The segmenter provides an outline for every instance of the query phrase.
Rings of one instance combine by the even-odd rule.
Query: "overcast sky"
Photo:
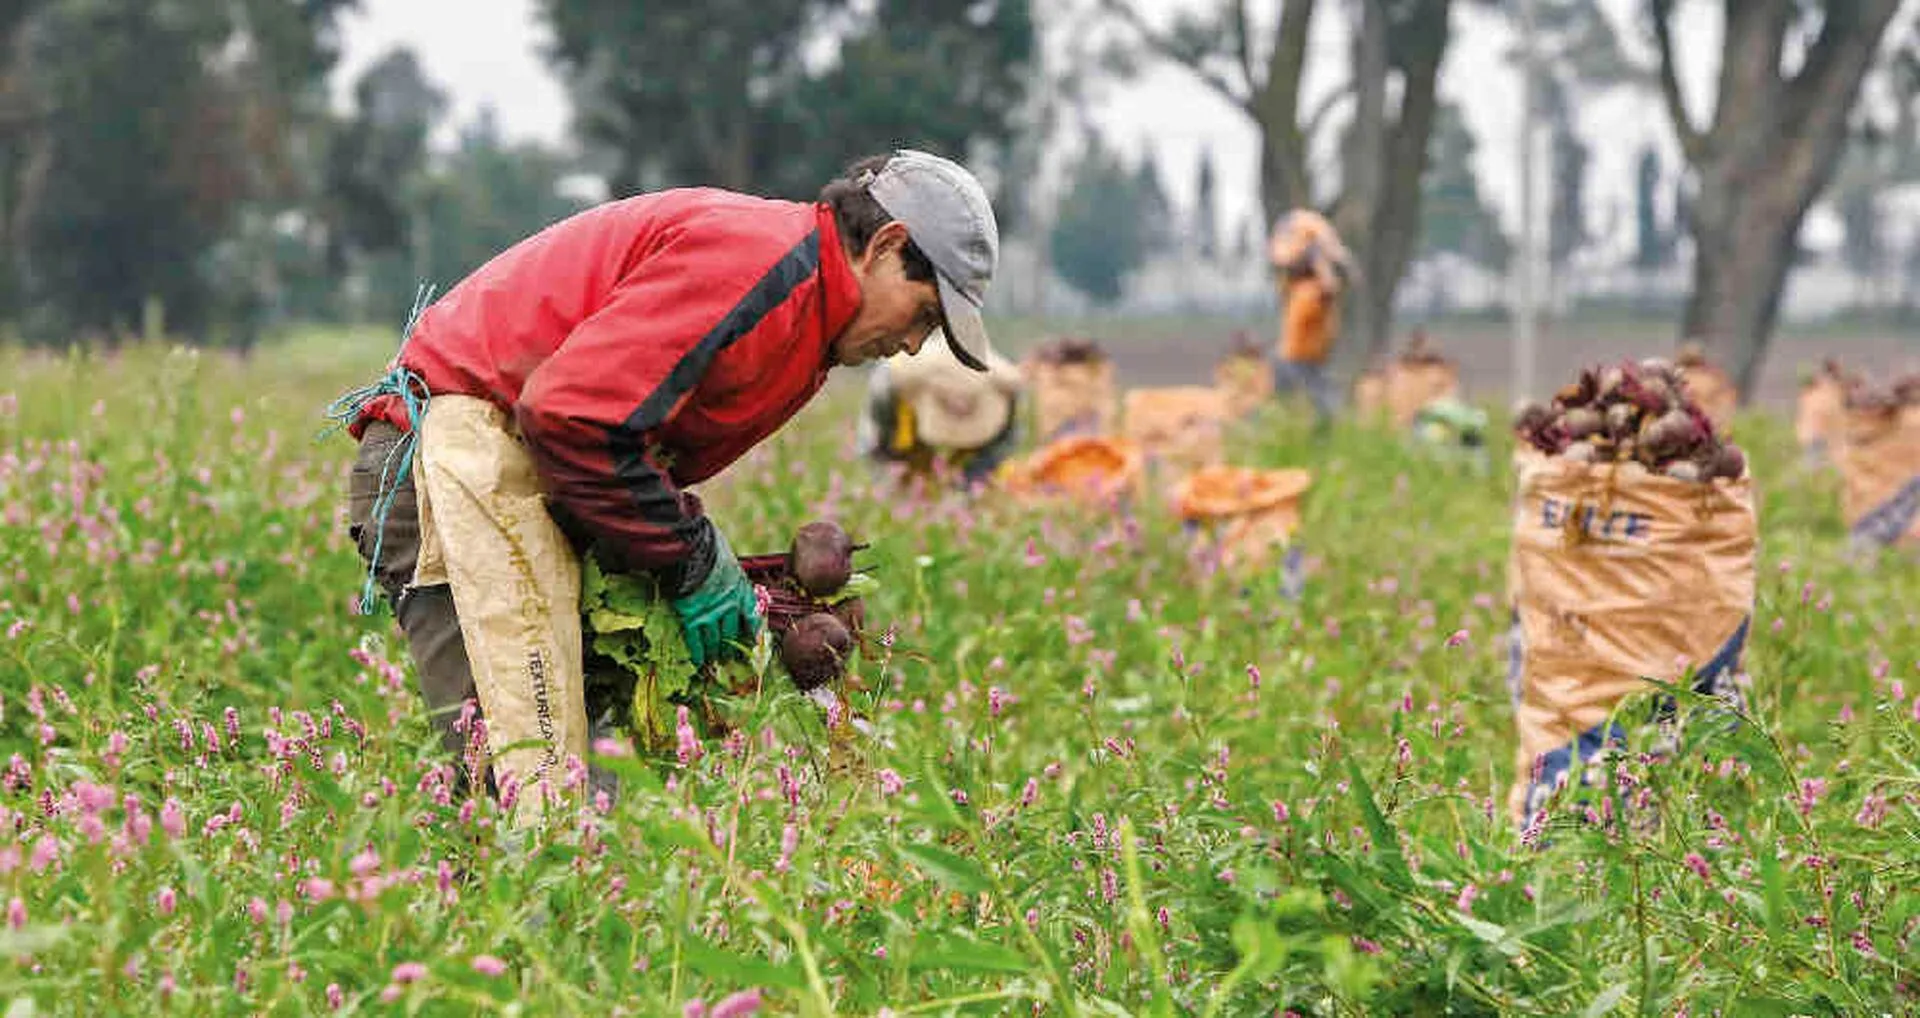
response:
[[[535,0],[363,0],[363,10],[345,21],[345,57],[335,82],[340,93],[360,69],[396,44],[411,45],[420,55],[428,74],[452,95],[457,120],[467,120],[484,104],[494,105],[508,134],[560,142],[567,136],[568,102],[540,54],[547,40],[534,12]],[[1222,212],[1229,224],[1241,223],[1256,205],[1257,144],[1251,125],[1242,114],[1177,68],[1162,68],[1104,96],[1092,115],[1104,129],[1130,148],[1150,138],[1160,154],[1163,176],[1178,202],[1188,199],[1200,146],[1212,145],[1219,169]],[[1502,56],[1513,37],[1502,21],[1456,3],[1456,32],[1443,68],[1442,94],[1461,104],[1481,143],[1477,167],[1485,190],[1511,223],[1515,210],[1519,102],[1517,78]],[[1673,165],[1677,155],[1657,98],[1640,92],[1590,97],[1583,106],[1583,127],[1595,153],[1589,196],[1600,229],[1610,209],[1631,221],[1631,173],[1643,144],[1654,142]],[[1708,110],[1705,94],[1716,66],[1718,26],[1710,5],[1693,5],[1679,32],[1698,116]],[[1308,92],[1329,90],[1343,73],[1345,44],[1339,6],[1324,5],[1311,46]],[[1194,0],[1140,0],[1142,7],[1160,16],[1193,4]],[[1637,0],[1601,0],[1623,23]]]

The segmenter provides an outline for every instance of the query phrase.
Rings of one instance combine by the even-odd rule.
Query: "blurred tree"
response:
[[[1647,272],[1672,265],[1678,228],[1667,228],[1662,225],[1658,205],[1658,192],[1663,178],[1658,152],[1650,145],[1646,145],[1636,165],[1635,187],[1635,252],[1631,263],[1636,268]]]
[[[1443,101],[1437,116],[1431,144],[1431,160],[1423,185],[1420,253],[1424,256],[1441,253],[1456,254],[1485,269],[1498,272],[1505,269],[1512,252],[1510,240],[1503,231],[1496,213],[1489,207],[1479,189],[1477,172],[1473,164],[1478,144],[1458,105]]]
[[[615,0],[539,0],[555,38],[554,57],[575,95],[582,136],[614,156],[608,184],[615,195],[666,185],[710,185],[805,199],[854,158],[900,146],[920,147],[955,158],[972,159],[984,148],[1004,158],[1028,88],[1035,39],[1028,0],[718,0],[698,5],[673,5]]]
[[[1195,183],[1195,206],[1192,214],[1191,235],[1194,251],[1202,261],[1213,262],[1223,253],[1219,235],[1219,218],[1213,155],[1211,145],[1203,145],[1200,152]]]
[[[1127,277],[1145,261],[1149,252],[1149,235],[1154,225],[1149,216],[1135,213],[1149,198],[1143,194],[1143,174],[1127,167],[1123,158],[1107,146],[1097,133],[1091,133],[1085,147],[1068,171],[1050,238],[1051,263],[1064,281],[1100,305],[1111,304],[1123,294]]]
[[[1673,41],[1674,0],[1646,0],[1659,57],[1659,82],[1673,128],[1699,184],[1689,218],[1694,257],[1693,285],[1682,324],[1683,334],[1703,338],[1732,372],[1742,394],[1751,394],[1771,338],[1805,212],[1830,180],[1847,136],[1849,113],[1902,0],[1725,0],[1720,61],[1710,124],[1698,127],[1679,83],[1683,76]]]
[[[563,193],[562,187],[573,166],[564,156],[535,143],[509,143],[502,135],[495,112],[488,107],[460,133],[458,146],[442,161],[422,190],[419,245],[423,255],[419,275],[444,289],[475,270],[502,250],[583,209],[584,203]]]
[[[1165,252],[1175,241],[1178,231],[1174,209],[1161,178],[1153,144],[1147,140],[1143,145],[1140,159],[1134,171],[1133,202],[1127,211],[1141,220],[1141,243],[1148,258]]]
[[[414,51],[400,46],[370,65],[353,84],[354,108],[333,130],[324,165],[324,207],[329,221],[326,244],[328,269],[343,274],[354,253],[372,254],[402,249],[408,242],[410,192],[416,190],[427,163],[430,136],[443,118],[448,104],[444,92],[426,80]]]
[[[1257,33],[1253,0],[1213,0],[1202,10],[1181,10],[1163,25],[1148,17],[1142,0],[1099,0],[1101,9],[1118,18],[1130,31],[1127,47],[1180,65],[1251,119],[1261,137],[1261,206],[1269,224],[1294,206],[1325,206],[1359,261],[1360,283],[1349,292],[1347,329],[1358,341],[1341,344],[1338,355],[1351,364],[1385,346],[1388,339],[1395,293],[1416,246],[1429,137],[1436,118],[1438,69],[1450,37],[1452,0],[1347,0],[1339,5],[1353,18],[1348,81],[1311,110],[1301,109],[1310,35],[1318,0],[1287,0],[1267,19],[1272,31]],[[1341,144],[1338,190],[1330,203],[1321,199],[1333,189],[1318,185],[1308,157],[1326,118],[1342,103],[1351,109]]]
[[[352,0],[241,0],[220,4],[178,0],[48,0],[5,9],[0,24],[16,30],[6,54],[7,109],[26,112],[4,130],[8,243],[24,308],[15,305],[31,334],[62,339],[117,335],[163,321],[186,335],[203,336],[257,325],[260,274],[234,255],[232,239],[301,200],[304,130],[324,107],[324,78],[336,55],[331,22]]]

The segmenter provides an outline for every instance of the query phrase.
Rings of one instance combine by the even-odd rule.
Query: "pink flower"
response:
[[[761,1004],[761,997],[758,989],[749,989],[731,995],[716,1003],[709,1013],[708,1018],[742,1018],[757,1013]]]
[[[473,957],[471,961],[472,968],[478,973],[488,976],[499,976],[506,972],[507,966],[503,960],[491,955],[481,954]]]
[[[1710,880],[1710,869],[1708,863],[1699,853],[1690,852],[1684,857],[1683,864],[1700,879],[1704,881]]]
[[[156,906],[161,915],[169,916],[176,910],[176,892],[170,887],[164,887],[157,893]]]
[[[677,708],[676,728],[677,754],[680,764],[689,764],[698,760],[704,753],[698,736],[691,725],[689,712],[686,706],[682,705]]]
[[[904,789],[904,782],[901,776],[891,768],[883,768],[876,773],[883,794],[890,796],[897,794]]]
[[[1473,903],[1480,893],[1477,885],[1471,883],[1463,887],[1456,900],[1456,908],[1463,912],[1471,912]]]
[[[707,1011],[704,1001],[697,999],[687,1001],[682,1010],[683,1018],[705,1018]]]
[[[336,1010],[343,1006],[344,996],[340,986],[336,983],[329,983],[325,990],[325,994],[329,1007]]]
[[[425,978],[427,974],[427,968],[423,963],[415,962],[404,962],[395,966],[390,977],[394,983],[403,985],[419,981]]]
[[[161,827],[168,837],[176,840],[184,836],[186,829],[186,822],[184,808],[177,798],[169,797],[162,807],[160,817]]]
[[[1470,642],[1470,634],[1467,629],[1463,628],[1455,631],[1446,639],[1446,646],[1450,648],[1458,648]]]
[[[7,921],[10,928],[16,930],[22,929],[27,921],[27,909],[22,899],[16,896],[10,900],[7,911]]]
[[[1290,817],[1290,811],[1288,805],[1282,801],[1276,800],[1271,803],[1272,812],[1275,823],[1279,824],[1283,824],[1287,823]]]

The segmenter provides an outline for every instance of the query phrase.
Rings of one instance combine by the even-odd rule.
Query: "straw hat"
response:
[[[1004,429],[1012,414],[1012,395],[1020,389],[1023,380],[1016,366],[994,352],[986,358],[987,372],[971,371],[954,356],[942,331],[932,333],[917,354],[898,354],[886,361],[893,388],[912,410],[917,434],[925,444],[941,448],[972,449],[984,446]]]

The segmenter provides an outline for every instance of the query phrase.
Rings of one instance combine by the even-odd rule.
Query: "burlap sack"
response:
[[[1037,439],[1044,442],[1071,435],[1104,436],[1114,434],[1118,408],[1116,373],[1111,361],[1102,360],[1056,364],[1032,361],[1022,366],[1033,395]]]
[[[1261,470],[1229,466],[1213,466],[1191,472],[1173,487],[1174,510],[1182,520],[1196,525],[1193,531],[1202,550],[1231,572],[1270,566],[1275,555],[1284,554],[1301,522],[1302,498],[1313,480],[1309,471],[1295,469]]]
[[[1372,370],[1361,373],[1353,383],[1352,400],[1356,416],[1371,423],[1384,421],[1387,416],[1386,390],[1387,386],[1386,375],[1383,370]]]
[[[1724,432],[1731,424],[1738,407],[1738,392],[1730,376],[1714,365],[1681,366],[1680,371],[1683,384],[1694,400],[1709,417],[1716,429]]]
[[[1879,546],[1920,544],[1920,407],[1909,406],[1893,412],[1843,411],[1844,431],[1838,458],[1843,481],[1843,513],[1856,545]]]
[[[547,795],[558,789],[567,755],[586,759],[588,724],[585,707],[580,614],[580,562],[551,517],[533,461],[511,430],[508,414],[487,400],[445,394],[433,398],[422,423],[414,476],[421,515],[421,550],[415,585],[450,584],[486,727],[496,779],[504,786],[511,776],[521,787],[514,823],[534,823],[545,813]]]
[[[1831,447],[1840,443],[1845,422],[1845,396],[1842,384],[1830,376],[1822,374],[1803,387],[1798,398],[1795,422],[1796,439],[1803,453],[1816,460],[1823,458]]]
[[[1644,678],[1679,683],[1692,667],[1694,689],[1730,697],[1754,603],[1757,520],[1750,481],[1694,483],[1553,459],[1516,457],[1518,489],[1508,573],[1517,629],[1509,677],[1517,721],[1516,779],[1508,802],[1516,822],[1526,822],[1558,784],[1571,779],[1574,753],[1585,759],[1622,734],[1607,721],[1622,699],[1651,688]]]
[[[1188,386],[1129,390],[1125,396],[1122,423],[1124,436],[1138,444],[1149,462],[1183,473],[1223,462],[1226,408],[1220,394],[1212,387]]]
[[[1024,504],[1071,503],[1108,508],[1124,502],[1138,494],[1145,477],[1145,458],[1138,444],[1125,439],[1090,436],[1076,436],[1055,440],[1024,458],[1008,461],[995,474],[995,486]]]
[[[1384,399],[1391,424],[1400,430],[1411,426],[1421,408],[1433,401],[1445,398],[1458,398],[1460,391],[1458,366],[1451,362],[1410,362],[1395,360],[1389,365],[1384,382]]]
[[[1224,399],[1227,413],[1234,418],[1242,418],[1251,414],[1272,397],[1274,390],[1273,369],[1265,357],[1257,356],[1234,356],[1225,359],[1217,365],[1214,374],[1215,387]]]

